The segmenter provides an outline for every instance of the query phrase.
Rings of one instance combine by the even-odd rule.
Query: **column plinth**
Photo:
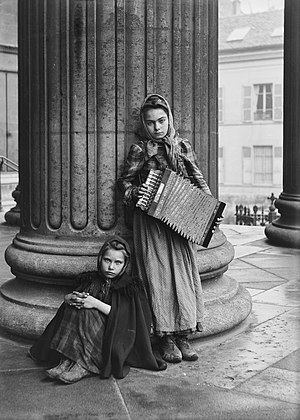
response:
[[[300,56],[299,52],[300,44],[300,30],[299,26],[300,12],[300,5],[297,0],[285,1],[284,18],[284,110],[283,133],[283,191],[275,202],[275,205],[281,216],[270,224],[266,226],[265,233],[269,240],[274,243],[280,245],[290,247],[300,248],[300,167],[299,163],[300,149],[300,128],[299,121],[300,103],[299,99],[300,89]]]

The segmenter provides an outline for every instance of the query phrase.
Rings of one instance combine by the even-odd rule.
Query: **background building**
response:
[[[267,198],[273,192],[277,197],[282,189],[283,96],[283,10],[269,10],[257,13],[244,14],[241,1],[221,0],[219,10],[219,172],[219,188],[220,198],[227,203],[225,222],[234,223],[235,204],[254,205],[268,207],[270,203]]]
[[[0,156],[7,158],[18,164],[18,72],[17,25],[17,0],[4,0],[0,2]],[[3,164],[0,181],[2,185],[2,203],[14,203],[11,194],[18,182],[18,173],[12,170]],[[0,158],[0,165],[3,160]]]

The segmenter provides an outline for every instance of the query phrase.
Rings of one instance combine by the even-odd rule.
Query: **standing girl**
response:
[[[164,360],[175,363],[185,360],[197,360],[198,356],[191,347],[188,341],[188,335],[197,331],[202,331],[203,314],[204,308],[201,283],[196,259],[195,246],[163,223],[135,207],[133,217],[133,235],[137,275],[144,281],[151,306],[154,332],[160,339],[160,352]],[[140,141],[131,146],[122,176],[119,180],[119,185],[123,193],[123,198],[125,205],[135,205],[137,201],[147,190],[145,183],[150,169],[162,170],[168,168],[189,179],[206,193],[211,194],[210,190],[196,162],[195,155],[189,141],[178,137],[175,133],[172,114],[168,102],[161,95],[153,94],[146,97],[140,110],[141,126]]]

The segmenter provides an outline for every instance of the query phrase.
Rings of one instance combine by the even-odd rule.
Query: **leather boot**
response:
[[[176,345],[171,336],[165,335],[160,339],[159,348],[161,356],[164,360],[170,363],[177,363],[181,362],[182,358],[182,354],[178,347]]]
[[[177,335],[176,334],[175,339],[176,344],[180,350],[181,351],[183,360],[188,361],[194,361],[198,359],[198,354],[193,350],[188,341],[188,340],[187,336],[181,335]]]

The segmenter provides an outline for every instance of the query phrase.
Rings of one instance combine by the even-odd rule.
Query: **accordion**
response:
[[[149,215],[162,221],[179,234],[194,243],[207,247],[211,239],[217,220],[222,214],[225,207],[224,203],[205,193],[198,187],[192,184],[189,180],[169,169],[163,171],[151,169],[147,178],[146,183],[148,190],[138,201],[136,205]]]

